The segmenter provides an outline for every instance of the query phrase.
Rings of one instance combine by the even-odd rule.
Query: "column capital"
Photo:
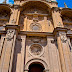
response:
[[[67,31],[67,28],[61,28],[57,27],[59,28],[55,28],[54,33],[56,36],[57,37],[59,37],[60,36],[62,43],[66,43],[67,39],[66,35]]]
[[[21,7],[19,5],[15,5],[14,3],[13,7],[16,9],[19,9]]]

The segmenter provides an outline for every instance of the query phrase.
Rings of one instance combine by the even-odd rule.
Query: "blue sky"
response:
[[[72,0],[57,0],[59,8],[60,7],[64,7],[64,1],[70,9],[71,7],[72,9]],[[7,3],[12,3],[13,5],[13,0],[7,0]],[[1,3],[5,0],[0,0],[0,4]]]

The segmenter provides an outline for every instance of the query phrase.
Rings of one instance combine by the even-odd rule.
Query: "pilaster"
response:
[[[26,54],[25,50],[26,52],[25,47],[26,39],[26,35],[22,35],[24,36],[21,36],[22,42],[21,55],[21,72],[24,72],[25,65],[24,67],[25,63],[25,52]]]
[[[14,54],[15,41],[16,41],[17,30],[14,27],[16,26],[14,26],[14,27],[13,26],[6,26],[6,29],[7,29],[7,34],[6,34],[5,42],[3,47],[4,50],[3,52],[3,54],[1,58],[1,68],[0,68],[0,72],[11,72],[11,69],[12,69],[13,54]],[[12,27],[13,27],[13,28]]]
[[[22,35],[20,36],[21,40],[21,54],[20,52],[17,56],[17,63],[16,68],[16,72],[24,72],[25,65],[24,67],[25,63],[25,52],[26,54],[25,49],[26,37],[26,35]]]
[[[57,34],[57,41],[59,53],[61,64],[62,72],[71,72],[72,70],[71,68],[70,55],[69,47],[67,39],[66,34],[67,29],[63,28],[56,28]]]
[[[53,37],[49,37],[48,35],[47,40],[48,48],[48,52],[49,58],[50,68],[49,72],[63,72],[61,71],[60,62],[57,49],[55,41]]]

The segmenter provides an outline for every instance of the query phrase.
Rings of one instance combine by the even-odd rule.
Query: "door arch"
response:
[[[41,63],[33,63],[29,65],[29,71],[27,72],[43,72],[45,68],[44,67]]]

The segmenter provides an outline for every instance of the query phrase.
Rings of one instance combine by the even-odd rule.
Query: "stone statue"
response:
[[[68,7],[64,1],[65,8],[69,8]]]

